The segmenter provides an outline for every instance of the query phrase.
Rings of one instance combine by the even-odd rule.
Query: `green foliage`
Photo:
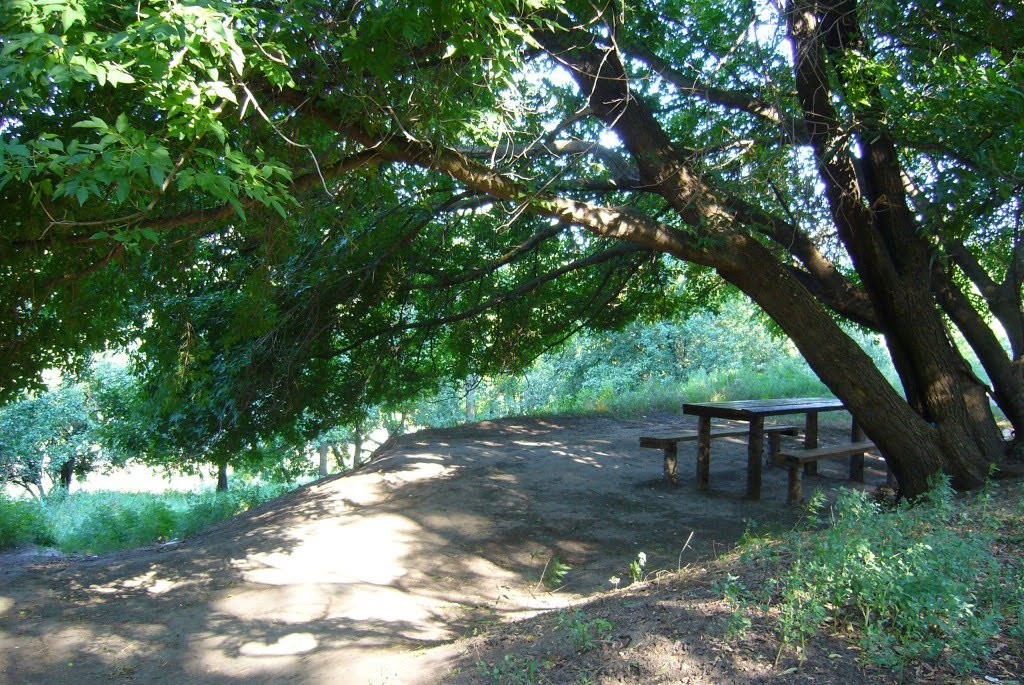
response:
[[[132,548],[195,534],[217,523],[279,496],[289,489],[284,484],[250,484],[225,492],[204,491],[192,493],[166,492],[161,494],[113,492],[78,492],[47,497],[41,501],[12,499],[0,495],[0,548],[24,544],[56,545],[62,552],[97,554]]]
[[[43,504],[37,500],[13,499],[0,491],[0,550],[23,544],[50,545],[54,542],[47,524],[46,512]]]
[[[513,655],[505,655],[502,661],[495,664],[489,664],[480,659],[477,664],[477,671],[495,685],[534,685],[541,682],[540,677],[540,664],[534,660],[527,657],[520,657]]]
[[[737,578],[731,576],[722,593],[736,606],[748,601],[769,602],[777,606],[779,630],[783,643],[801,648],[824,627],[839,634],[855,634],[868,659],[887,668],[903,668],[917,661],[941,662],[961,673],[980,668],[993,646],[992,638],[1003,629],[1015,630],[1024,609],[1024,596],[1018,584],[1018,565],[1001,563],[993,553],[993,523],[955,500],[946,480],[940,480],[922,501],[887,511],[860,492],[844,491],[835,505],[829,528],[809,534],[801,531],[786,535],[778,546],[767,547],[769,558],[781,560],[785,567],[766,594],[748,592]]]
[[[748,306],[648,335],[625,325],[724,302],[729,246],[689,214],[704,210],[645,182],[633,146],[603,145],[608,128],[557,64],[586,46],[622,62],[638,113],[649,112],[668,166],[684,164],[705,198],[732,215],[730,230],[764,244],[764,254],[812,281],[831,272],[856,296],[862,282],[844,253],[801,129],[784,13],[771,3],[654,1],[623,5],[552,0],[403,3],[267,3],[221,0],[115,3],[74,0],[4,0],[0,17],[0,205],[0,312],[0,400],[39,386],[42,369],[75,367],[94,349],[131,344],[138,376],[128,429],[110,423],[108,437],[153,462],[181,462],[194,468],[300,446],[333,425],[355,425],[376,407],[396,410],[469,378],[487,378],[481,414],[600,410],[656,395],[665,405],[679,401],[671,391],[696,377],[691,399],[706,399],[711,387],[740,396],[822,393],[810,374],[777,363],[794,352],[761,331],[739,347],[701,352],[707,324],[743,326],[752,318]],[[941,273],[947,273],[944,240],[956,237],[995,283],[1013,271],[1021,208],[1021,23],[1003,4],[969,0],[960,16],[946,8],[866,0],[858,14],[867,44],[838,62],[833,100],[839,127],[871,140],[876,126],[887,135],[914,186],[912,213]],[[568,215],[536,217],[555,205],[547,195],[658,224],[661,237],[627,243],[609,236],[636,235],[633,229],[594,234]],[[683,241],[695,262],[686,266],[655,251]],[[525,375],[532,359],[568,340],[575,331],[588,331]],[[451,422],[454,412],[443,406],[423,423]],[[793,227],[805,241],[779,237]],[[980,320],[993,314],[977,299]]]
[[[564,583],[565,577],[572,567],[561,560],[556,556],[552,555],[548,560],[545,565],[541,575],[541,582],[548,590],[555,590],[561,587]]]
[[[50,505],[54,538],[57,545],[64,552],[98,554],[141,546],[174,537],[175,515],[166,499],[158,495],[109,492],[73,493]]]
[[[647,560],[646,554],[643,551],[637,554],[637,558],[630,563],[628,567],[628,573],[631,581],[635,583],[643,580],[644,574],[644,570]]]
[[[595,648],[600,643],[609,639],[614,627],[612,623],[606,619],[601,618],[589,619],[581,609],[559,611],[556,615],[556,626],[561,630],[565,631],[570,642],[581,652],[589,651]]]
[[[785,339],[777,337],[749,303],[733,296],[725,301],[719,313],[698,313],[682,321],[634,322],[620,331],[578,334],[561,347],[542,356],[520,375],[480,379],[475,385],[472,397],[478,419],[530,414],[612,412],[622,415],[640,415],[651,412],[676,412],[683,402],[829,395],[829,391]],[[420,400],[411,413],[413,423],[436,426],[460,424],[465,418],[465,403],[469,400],[464,386],[449,385],[440,392]],[[863,347],[876,357],[880,366],[895,375],[884,350],[870,337],[858,336]]]
[[[24,488],[34,496],[39,497],[46,493],[47,482],[68,485],[72,476],[83,478],[94,467],[111,461],[111,453],[102,451],[99,446],[99,414],[89,386],[84,383],[66,383],[54,389],[0,406],[0,484],[13,484]]]

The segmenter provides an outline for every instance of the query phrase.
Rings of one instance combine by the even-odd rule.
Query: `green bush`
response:
[[[0,492],[0,549],[5,549],[25,544],[52,545],[52,539],[48,531],[47,518],[42,504],[35,500],[25,500],[13,499]]]
[[[197,493],[189,493],[179,512],[174,537],[184,537],[202,531],[216,523],[241,513],[279,496],[290,489],[286,484],[264,484],[239,486],[226,492],[205,491]]]
[[[793,532],[771,551],[771,558],[787,560],[785,570],[778,576],[771,601],[778,604],[779,630],[784,643],[800,647],[827,624],[833,631],[856,634],[866,656],[876,664],[896,669],[917,661],[944,663],[957,672],[975,671],[989,656],[993,638],[1001,629],[1017,630],[1024,611],[1024,595],[1019,586],[1018,569],[1002,565],[992,550],[993,531],[987,528],[983,516],[973,515],[955,501],[947,481],[940,481],[922,502],[887,511],[858,491],[843,491],[834,508],[831,528],[811,535]]]
[[[169,501],[173,496],[144,493],[97,492],[93,493],[75,493],[64,498],[53,510],[51,516],[52,529],[57,546],[64,552],[97,554],[140,546],[173,536],[175,525],[175,513]]]
[[[220,521],[259,505],[287,491],[289,487],[282,484],[244,485],[224,493],[209,491],[183,493],[170,491],[165,493],[81,492],[47,498],[44,504],[0,497],[0,547],[31,542],[56,546],[66,553],[98,554],[141,546],[197,533]]]

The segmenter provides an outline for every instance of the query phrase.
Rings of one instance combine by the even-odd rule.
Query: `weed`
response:
[[[646,565],[647,559],[645,552],[640,552],[635,560],[630,563],[628,568],[628,572],[632,582],[636,583],[643,579],[643,570]]]
[[[240,486],[226,493],[205,492],[197,493],[166,492],[161,494],[112,492],[78,492],[70,494],[57,493],[41,501],[13,499],[0,495],[0,548],[23,544],[55,545],[65,552],[97,554],[140,546],[167,539],[184,537],[204,530],[215,523],[253,507],[288,490],[284,485]]]
[[[589,620],[583,611],[578,609],[571,611],[559,611],[556,616],[556,624],[559,629],[566,631],[570,641],[579,651],[584,652],[594,649],[599,643],[609,639],[614,626],[610,621],[600,618]]]
[[[572,567],[561,561],[558,557],[553,555],[549,559],[545,565],[541,575],[541,583],[550,590],[555,590],[561,587],[564,583],[565,576]]]
[[[713,588],[717,593],[721,594],[727,603],[732,609],[726,620],[725,638],[729,640],[734,640],[743,637],[752,624],[747,614],[748,606],[747,598],[749,593],[739,577],[728,572],[725,579],[716,583]]]
[[[482,675],[488,678],[495,685],[533,685],[539,682],[539,676],[540,666],[538,662],[532,659],[510,655],[505,655],[504,659],[496,664],[489,664],[481,660],[477,662],[477,671]]]

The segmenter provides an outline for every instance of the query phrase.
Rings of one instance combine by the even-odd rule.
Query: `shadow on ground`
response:
[[[689,427],[689,420],[672,418],[625,422],[602,418],[510,419],[406,436],[393,449],[360,471],[319,481],[191,539],[172,545],[92,559],[66,559],[7,555],[0,562],[0,680],[13,683],[186,682],[206,683],[267,682],[386,683],[435,682],[462,662],[452,647],[433,649],[499,621],[562,606],[585,595],[610,588],[611,576],[627,577],[628,564],[642,551],[648,558],[647,572],[680,567],[732,547],[750,521],[782,527],[792,525],[799,513],[785,504],[785,472],[766,469],[762,502],[745,501],[745,442],[717,440],[712,453],[711,491],[699,492],[693,484],[691,454],[681,449],[682,487],[670,490],[662,483],[660,452],[638,448],[637,435],[653,428]],[[556,558],[570,567],[555,592],[540,582],[544,568]],[[847,483],[838,463],[808,484],[833,489]],[[884,479],[876,464],[869,472],[869,485]]]

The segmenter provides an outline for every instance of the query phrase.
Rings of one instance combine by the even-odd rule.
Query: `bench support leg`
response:
[[[699,490],[707,490],[709,487],[710,465],[711,425],[711,418],[706,416],[700,416],[698,422],[698,445],[696,465],[697,473],[697,482]]]
[[[764,442],[764,418],[759,416],[751,419],[750,424],[748,444],[747,498],[754,500],[760,499],[762,472],[761,461],[763,456]]]
[[[768,452],[766,456],[765,463],[768,465],[774,465],[776,456],[781,447],[781,433],[773,431],[768,434]]]
[[[787,503],[791,505],[801,504],[802,500],[802,474],[800,465],[791,465],[789,469],[788,490]]]
[[[806,418],[804,445],[805,449],[812,449],[817,447],[818,439],[818,412],[811,411],[807,413]],[[804,475],[817,475],[817,461],[812,461],[804,464]]]
[[[855,482],[864,483],[864,453],[850,455],[849,459],[850,479]],[[851,442],[860,442],[865,438],[862,430],[858,424],[854,421],[851,428]]]
[[[675,487],[678,485],[677,472],[677,443],[672,443],[664,446],[664,477],[671,487]]]

